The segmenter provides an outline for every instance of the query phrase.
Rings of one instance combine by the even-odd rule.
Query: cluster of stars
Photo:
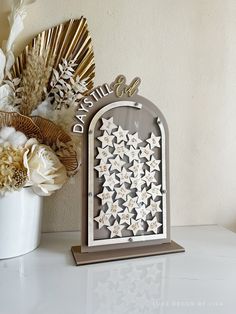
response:
[[[160,171],[160,160],[155,158],[155,149],[160,148],[160,143],[161,137],[151,133],[151,136],[146,140],[146,144],[140,139],[138,133],[130,134],[128,130],[124,130],[121,126],[117,126],[113,121],[113,117],[108,119],[102,118],[102,125],[100,129],[104,133],[96,139],[102,144],[98,148],[98,153],[96,157],[100,163],[94,168],[98,173],[99,178],[103,178],[103,190],[96,196],[101,200],[102,208],[94,219],[98,224],[99,229],[106,227],[110,232],[110,238],[122,237],[122,231],[127,230],[131,231],[133,235],[144,235],[150,232],[157,234],[161,223],[158,222],[157,213],[161,212],[161,200],[155,200],[162,195],[161,186],[157,181],[157,172]]]

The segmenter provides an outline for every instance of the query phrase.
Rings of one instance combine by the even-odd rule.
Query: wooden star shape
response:
[[[149,211],[147,211],[147,207],[146,209],[145,205],[141,205],[143,206],[136,207],[135,210],[137,214],[136,218],[135,218],[136,220],[143,219],[141,220],[146,221],[146,216],[148,215]]]
[[[108,158],[111,158],[113,155],[110,153],[109,148],[108,146],[104,148],[97,147],[99,153],[98,154],[96,157],[96,159],[100,159],[105,163],[107,163]]]
[[[118,144],[116,143],[114,143],[114,147],[115,147],[113,154],[116,155],[117,155],[122,158],[123,158],[126,151],[126,148],[123,141],[122,142]]]
[[[134,159],[133,164],[130,168],[129,166],[129,171],[130,169],[133,173],[134,178],[135,177],[139,176],[144,173],[143,167],[144,163],[139,162],[135,160]]]
[[[109,159],[109,161],[111,164],[111,169],[109,170],[118,170],[116,171],[120,172],[122,168],[125,163],[125,161],[121,160],[121,159],[118,155],[113,159]]]
[[[127,230],[131,230],[135,236],[136,235],[138,235],[136,234],[140,231],[143,231],[142,221],[141,220],[137,220],[137,221],[132,218],[131,219],[131,223],[129,227],[128,226]]]
[[[98,228],[100,229],[104,226],[109,226],[110,224],[109,220],[109,216],[105,214],[101,209],[100,212],[98,216],[93,219],[98,223]]]
[[[147,184],[145,185],[150,186],[151,183],[155,183],[156,182],[155,173],[156,172],[150,172],[147,170],[145,170],[145,174],[142,178],[142,180]]]
[[[127,207],[124,211],[124,212],[118,214],[118,215],[120,218],[120,224],[124,224],[125,223],[129,225],[130,225],[130,219],[135,215],[131,213],[127,210],[129,209]]]
[[[137,200],[138,205],[140,203],[144,203],[146,206],[148,202],[148,200],[151,196],[152,195],[148,194],[146,188],[144,188],[140,191],[137,191],[136,193],[138,197],[138,202]]]
[[[110,231],[111,232],[110,237],[110,238],[117,237],[122,237],[122,233],[121,232],[125,227],[125,226],[118,223],[118,221],[115,221],[113,225],[108,227],[107,227]]]
[[[106,174],[109,174],[109,169],[111,166],[111,164],[109,164],[105,163],[101,160],[99,165],[93,168],[98,171],[98,173],[99,177],[100,177]]]
[[[132,146],[136,149],[138,146],[142,141],[142,140],[138,138],[138,134],[137,132],[133,134],[128,134],[128,140],[127,145]]]
[[[137,197],[131,197],[129,194],[127,197],[127,201],[123,203],[123,207],[124,205],[131,213],[132,209],[133,209],[137,207]]]
[[[116,218],[118,213],[124,210],[122,209],[124,208],[120,207],[119,202],[117,199],[116,201],[112,203],[108,203],[107,205],[108,209],[106,213],[107,215],[112,216],[115,218]]]
[[[117,174],[117,177],[119,177],[120,181],[121,186],[123,183],[130,183],[130,179],[132,172],[125,170],[127,169],[123,167],[120,173]]]
[[[105,131],[109,134],[111,134],[113,129],[116,129],[117,127],[118,126],[113,123],[113,117],[112,117],[108,119],[102,118],[102,123],[103,123],[100,129],[100,130],[104,130]]]
[[[113,147],[113,142],[114,136],[109,134],[105,131],[104,131],[103,135],[99,137],[96,138],[102,143],[102,148],[103,148],[107,146]]]
[[[128,131],[127,130],[123,130],[121,126],[119,126],[117,131],[115,132],[113,132],[113,134],[116,138],[117,139],[117,143],[121,143],[119,142],[123,141],[127,142],[127,135]]]
[[[156,202],[151,199],[150,201],[150,205],[146,208],[147,211],[151,213],[152,216],[154,216],[157,214],[155,213],[162,212],[162,209],[160,207],[161,201],[158,201]]]
[[[124,184],[119,187],[115,188],[116,194],[115,200],[116,198],[116,200],[120,198],[124,200],[125,202],[127,198],[127,196],[130,192],[131,191],[127,189]]]
[[[154,199],[158,196],[161,196],[162,195],[161,190],[161,185],[156,185],[152,183],[151,186],[152,187],[148,190],[148,194],[150,194],[151,195],[153,200],[156,200]]]
[[[152,156],[150,161],[149,161],[145,163],[149,166],[149,170],[152,172],[153,171],[160,171],[159,165],[160,165],[161,160],[158,160],[156,159]]]
[[[140,160],[139,155],[140,151],[139,149],[135,149],[131,146],[129,149],[127,147],[125,154],[128,158],[129,162],[132,162],[134,160],[138,161]]]
[[[130,178],[131,182],[131,184],[130,188],[133,189],[138,189],[136,190],[140,191],[142,186],[145,182],[144,183],[140,176],[136,176],[138,177],[132,177]]]
[[[160,142],[159,144],[161,137],[159,136],[155,136],[153,132],[152,131],[150,138],[145,141],[147,142],[151,145],[150,146],[152,150],[154,147],[160,147]]]
[[[156,234],[158,233],[158,229],[162,224],[157,221],[157,217],[156,216],[151,220],[147,220],[148,227],[147,232],[150,232],[151,231]]]
[[[114,190],[114,186],[118,184],[120,182],[116,179],[115,174],[115,173],[111,174],[106,174],[104,175],[105,181],[103,184],[103,187],[108,187],[112,190]]]
[[[150,149],[150,145],[148,144],[144,147],[140,147],[141,152],[140,154],[140,158],[147,158],[145,159],[150,160],[151,155],[155,154],[154,153],[154,151]]]
[[[114,192],[113,191],[109,191],[106,187],[102,190],[104,191],[96,196],[99,197],[101,199],[102,203],[102,205],[106,204],[107,203],[111,203],[113,202],[113,198],[112,197]]]

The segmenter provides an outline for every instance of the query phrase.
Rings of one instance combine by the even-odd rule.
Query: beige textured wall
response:
[[[232,0],[71,0],[39,0],[28,8],[28,16],[25,21],[26,28],[19,41],[18,52],[32,35],[46,28],[73,17],[87,16],[96,56],[96,85],[112,81],[117,74],[123,73],[130,79],[137,75],[142,78],[141,93],[159,106],[165,115],[169,124],[170,136],[171,216],[173,225],[220,223],[236,231],[236,76],[236,1]],[[79,200],[76,194],[79,178],[77,177],[74,184],[70,184],[62,191],[45,202],[44,231],[79,229]],[[3,39],[7,32],[6,12],[9,7],[8,0],[0,0],[0,16],[1,22],[0,39]]]

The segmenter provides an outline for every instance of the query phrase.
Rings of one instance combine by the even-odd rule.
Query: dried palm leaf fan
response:
[[[16,59],[15,63],[12,68],[12,72],[13,78],[21,76],[25,68],[27,57],[29,53],[35,45],[39,38],[40,45],[39,56],[46,52],[47,54],[46,58],[47,62],[54,56],[53,68],[56,69],[63,58],[67,60],[74,60],[77,65],[74,74],[75,77],[79,75],[80,79],[85,80],[87,85],[87,89],[90,90],[93,88],[93,81],[95,74],[95,68],[94,55],[90,37],[87,26],[87,21],[84,17],[74,20],[73,19],[49,29],[38,34]],[[48,85],[49,87],[51,82],[49,79]]]

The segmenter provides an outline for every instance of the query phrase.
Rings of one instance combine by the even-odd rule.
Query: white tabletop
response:
[[[76,267],[70,252],[70,246],[79,244],[79,234],[74,232],[68,233],[53,233],[43,234],[41,246],[33,252],[22,257],[0,261],[0,314],[122,314],[140,314],[178,313],[234,314],[236,305],[236,234],[218,226],[172,227],[172,239],[185,247],[186,252],[167,255],[134,259]]]

